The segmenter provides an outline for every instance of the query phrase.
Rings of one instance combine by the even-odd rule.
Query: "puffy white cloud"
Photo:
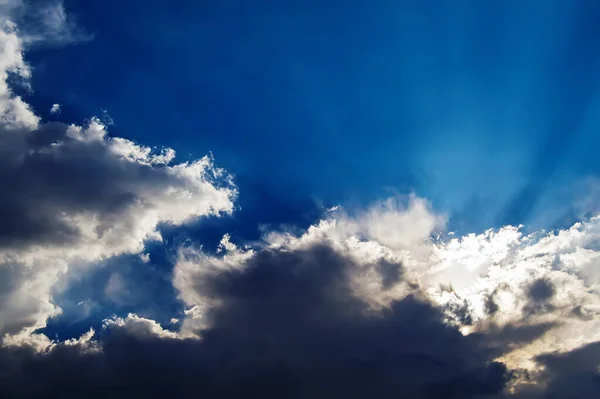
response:
[[[534,367],[533,359],[540,354],[556,350],[569,351],[588,343],[600,340],[600,298],[595,269],[598,261],[600,237],[598,233],[600,219],[594,218],[565,229],[548,233],[541,232],[529,235],[522,235],[517,227],[507,227],[497,230],[436,243],[432,267],[423,280],[429,282],[432,297],[442,303],[459,298],[468,302],[474,323],[472,331],[485,330],[490,324],[505,325],[509,323],[554,323],[555,327],[528,345],[506,355],[504,359],[514,366]],[[449,297],[433,284],[451,284],[455,297]]]
[[[14,74],[23,79],[29,78],[30,74],[30,70],[23,58],[23,45],[22,41],[19,37],[16,27],[10,20],[0,18],[0,122],[4,129],[25,128],[35,128],[39,122],[39,118],[32,112],[28,104],[23,101],[21,97],[13,95],[9,87],[8,82],[9,74]]]
[[[144,318],[135,314],[129,313],[126,318],[114,317],[104,320],[103,327],[106,329],[120,329],[128,333],[137,337],[149,337],[175,339],[180,339],[180,335],[174,332],[162,328],[156,321]]]
[[[162,240],[158,227],[162,224],[178,225],[206,216],[232,212],[236,189],[228,175],[221,169],[215,167],[212,158],[207,157],[191,162],[174,164],[175,152],[167,148],[158,152],[119,137],[110,137],[105,126],[97,119],[93,118],[83,126],[41,122],[26,103],[12,93],[7,82],[10,73],[15,73],[25,79],[29,77],[29,69],[23,59],[23,41],[13,23],[5,20],[0,31],[0,184],[3,188],[0,211],[0,335],[10,334],[6,341],[17,342],[44,325],[48,318],[61,312],[51,298],[69,270],[83,269],[101,260],[124,254],[141,254],[146,240]]]

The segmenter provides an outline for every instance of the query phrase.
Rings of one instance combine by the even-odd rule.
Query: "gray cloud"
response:
[[[35,330],[44,326],[49,317],[59,314],[61,310],[53,301],[53,296],[72,269],[85,269],[100,261],[119,255],[141,253],[147,240],[160,240],[159,226],[163,224],[179,225],[206,216],[232,212],[236,190],[227,173],[215,166],[208,156],[192,162],[174,164],[174,150],[155,151],[122,138],[109,136],[105,126],[95,117],[82,126],[43,122],[20,97],[14,95],[8,83],[8,75],[18,75],[26,84],[31,72],[23,58],[24,49],[31,44],[29,25],[17,30],[13,17],[20,21],[31,17],[45,39],[57,41],[69,40],[75,29],[59,0],[33,5],[29,2],[9,0],[0,3],[0,185],[0,273],[4,280],[0,287],[0,336],[3,341],[22,342]],[[20,336],[6,338],[5,334]]]
[[[375,311],[351,289],[350,276],[358,264],[324,244],[297,251],[264,250],[248,261],[244,268],[202,278],[195,282],[196,289],[218,300],[219,304],[208,312],[209,328],[201,332],[202,340],[183,340],[142,333],[140,320],[135,329],[123,325],[108,327],[99,338],[102,352],[86,354],[74,346],[59,345],[48,354],[36,355],[25,350],[5,348],[0,356],[6,364],[0,394],[18,397],[92,397],[109,394],[113,397],[149,396],[192,397],[200,394],[212,397],[344,397],[483,398],[500,393],[512,376],[502,363],[495,362],[487,340],[480,335],[466,337],[443,322],[444,314],[417,294],[396,301],[383,311]]]
[[[585,399],[597,397],[600,392],[600,342],[595,342],[568,352],[547,354],[537,357],[536,362],[543,368],[537,377],[543,384],[524,386],[514,395],[516,399]]]
[[[0,217],[4,221],[0,226],[0,247],[25,247],[42,244],[69,245],[81,239],[81,230],[68,216],[79,214],[92,215],[101,221],[96,227],[99,236],[115,222],[134,224],[135,207],[153,207],[152,196],[158,201],[162,190],[186,190],[189,183],[186,179],[172,173],[172,168],[158,167],[149,163],[132,161],[115,153],[109,142],[104,140],[88,141],[68,136],[69,126],[58,123],[42,124],[34,130],[0,132],[0,183],[5,193],[0,199]]]
[[[531,300],[535,302],[546,302],[552,298],[555,293],[555,289],[554,284],[550,281],[546,279],[538,279],[529,287],[528,294]]]
[[[361,398],[369,397],[452,398],[549,398],[564,399],[593,397],[597,392],[599,356],[597,343],[567,353],[540,355],[534,359],[544,370],[536,375],[524,370],[512,370],[496,359],[535,340],[555,327],[554,323],[493,326],[466,336],[445,322],[445,312],[427,300],[418,290],[378,311],[352,288],[352,276],[365,266],[326,244],[315,244],[301,249],[263,249],[245,260],[243,267],[198,276],[190,284],[203,296],[211,297],[218,304],[207,311],[207,328],[197,332],[202,339],[183,339],[176,333],[161,329],[155,322],[130,315],[127,319],[110,319],[92,346],[93,341],[78,345],[68,342],[55,345],[48,353],[36,353],[26,347],[6,347],[0,350],[0,396],[17,398],[40,397],[172,397],[216,396],[225,398],[256,397],[338,397]],[[519,383],[513,391],[506,390],[515,382]]]
[[[596,397],[600,391],[600,342],[587,345],[567,353],[553,354],[549,354],[538,357],[537,361],[545,367],[545,374],[548,380],[548,386],[546,390],[548,397],[582,399]]]
[[[148,239],[161,239],[157,228],[160,223],[180,224],[203,216],[231,212],[236,191],[225,175],[220,177],[221,171],[213,167],[211,159],[205,158],[189,164],[169,165],[173,156],[168,150],[154,154],[148,149],[123,139],[107,137],[106,129],[95,119],[84,128],[57,123],[41,124],[34,129],[0,126],[0,186],[4,187],[0,201],[0,267],[12,283],[0,292],[6,299],[0,306],[0,334],[16,331],[8,325],[30,328],[43,326],[46,318],[60,310],[50,300],[55,285],[68,271],[73,264],[83,265],[122,254],[139,253]]]

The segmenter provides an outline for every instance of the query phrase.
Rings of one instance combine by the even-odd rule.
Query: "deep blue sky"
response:
[[[397,193],[412,191],[433,201],[435,209],[450,212],[450,228],[474,232],[508,223],[522,223],[537,227],[554,227],[594,209],[593,203],[579,212],[566,205],[581,197],[588,205],[589,188],[585,180],[600,174],[596,153],[600,143],[597,89],[600,72],[600,3],[596,1],[541,0],[537,1],[264,1],[65,1],[66,8],[95,39],[64,48],[48,48],[29,51],[28,59],[34,68],[31,103],[38,109],[48,109],[53,102],[63,104],[62,120],[81,121],[106,109],[115,122],[110,133],[148,144],[175,147],[180,157],[196,158],[212,150],[218,164],[236,176],[242,211],[218,230],[233,230],[241,236],[252,236],[260,223],[307,224],[318,215],[318,206],[338,204],[354,207]]]

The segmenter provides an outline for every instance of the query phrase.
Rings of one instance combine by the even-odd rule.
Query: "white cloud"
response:
[[[114,317],[104,320],[103,327],[109,329],[122,329],[128,333],[141,338],[146,337],[153,337],[171,339],[181,339],[182,337],[175,332],[163,329],[156,321],[144,318],[130,312],[126,318]]]
[[[29,78],[29,69],[23,58],[23,40],[13,23],[5,21],[0,30],[0,182],[4,193],[0,201],[0,335],[8,334],[4,342],[23,342],[32,332],[45,325],[47,319],[61,311],[53,302],[52,295],[64,285],[69,271],[84,270],[99,261],[123,254],[141,254],[146,240],[162,240],[157,226],[164,224],[178,225],[205,216],[232,212],[236,190],[227,173],[214,166],[212,158],[207,157],[191,162],[174,164],[175,152],[167,148],[157,152],[126,139],[109,136],[105,125],[94,117],[84,126],[42,123],[28,105],[12,93],[7,82],[9,73],[15,73],[25,79]],[[60,13],[46,16],[55,19],[52,26],[59,28],[66,18]],[[62,4],[52,3],[62,11]]]
[[[0,124],[5,128],[35,128],[39,122],[39,118],[32,112],[28,104],[23,101],[21,97],[14,95],[10,89],[7,81],[10,74],[14,74],[24,79],[28,79],[30,75],[30,70],[23,58],[23,44],[21,40],[18,36],[18,32],[14,24],[10,21],[0,19]]]
[[[60,104],[56,104],[58,103],[54,104],[53,104],[50,110],[51,115],[52,114],[56,114],[60,113],[61,108]]]

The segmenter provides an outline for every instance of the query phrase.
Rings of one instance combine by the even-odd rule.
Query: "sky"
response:
[[[0,355],[0,397],[253,397],[566,398],[588,398],[600,395],[600,164],[598,160],[600,117],[600,4],[593,0],[499,1],[279,1],[149,1],[0,0]]]

